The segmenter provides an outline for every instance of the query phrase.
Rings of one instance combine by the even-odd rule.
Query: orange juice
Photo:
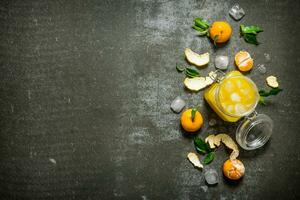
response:
[[[246,116],[253,112],[259,100],[259,96],[257,88],[254,82],[250,79],[243,75],[238,71],[232,71],[227,73],[223,79],[219,82],[213,83],[210,87],[206,89],[204,93],[204,97],[210,106],[224,121],[233,122],[238,121],[241,117]]]

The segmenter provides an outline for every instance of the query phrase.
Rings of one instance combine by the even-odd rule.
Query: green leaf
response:
[[[283,92],[283,89],[277,88],[273,88],[269,91],[261,90],[259,92],[260,97],[259,99],[259,103],[264,104],[262,105],[266,105],[265,98],[269,96],[273,96],[272,95],[274,96],[281,92],[282,90]]]
[[[198,20],[202,21],[204,19],[202,18],[198,17],[194,19],[194,21]]]
[[[195,74],[199,75],[199,72],[197,70],[187,67],[186,66],[186,71],[189,71],[187,72]]]
[[[185,69],[185,67],[176,63],[176,68],[178,72],[183,72]]]
[[[215,156],[214,152],[211,152],[207,154],[203,161],[204,164],[206,165],[212,162],[213,161]]]
[[[259,100],[259,104],[260,103],[264,105],[266,105],[265,98],[266,97],[260,96]]]
[[[274,96],[281,92],[282,90],[283,92],[283,89],[277,88],[272,88],[269,92],[269,94]]]
[[[263,32],[263,29],[259,28],[261,27],[255,26],[256,25],[250,26],[240,25],[241,30],[242,34],[255,34],[255,35],[259,33],[259,32]]]
[[[211,152],[211,150],[208,144],[200,138],[198,137],[197,136],[194,140],[194,145],[196,150],[200,153],[206,153]]]
[[[194,78],[198,76],[192,75],[190,74],[185,71],[185,73],[186,77],[190,78]]]
[[[260,90],[259,93],[261,97],[265,97],[269,96],[269,92],[268,92],[264,90]]]
[[[219,35],[216,35],[213,39],[215,47],[216,45],[217,47],[217,42],[219,39]]]
[[[248,43],[254,44],[257,45],[260,43],[258,42],[256,37],[259,32],[263,32],[263,29],[259,28],[261,27],[255,26],[256,25],[250,26],[240,25],[240,32],[241,36],[243,36],[245,41]]]
[[[187,76],[191,78],[196,77],[200,76],[199,75],[198,71],[195,70],[191,68],[187,67],[186,66],[185,72],[186,76]]]
[[[282,90],[283,92],[283,89],[277,88],[273,88],[268,92],[264,90],[260,90],[259,93],[261,97],[267,97],[273,95],[274,96],[281,92]]]
[[[191,27],[200,32],[202,32],[206,30],[195,25],[194,25]]]
[[[198,31],[198,32],[200,36],[204,36],[209,34],[208,29],[209,31],[210,24],[206,22],[206,21],[201,18],[196,18],[195,17],[194,22],[193,28]]]
[[[196,151],[199,153],[205,154],[208,153],[204,150],[197,147],[195,147]]]
[[[208,31],[209,30],[205,30],[194,25],[193,28],[198,31],[199,35],[202,36],[207,35]]]
[[[185,75],[190,78],[198,77],[199,75],[188,72],[190,71],[185,70]]]
[[[259,43],[257,40],[256,35],[250,34],[243,34],[244,40],[248,43],[258,45]]]
[[[245,25],[240,25],[240,33],[243,34],[244,32]]]
[[[201,18],[195,18],[194,21],[195,25],[200,28],[206,30],[208,29],[210,25],[204,20]]]
[[[191,112],[192,121],[194,122],[195,117],[197,110],[198,109],[193,108]]]
[[[206,20],[202,20],[202,21],[206,26],[208,29],[210,26],[210,25]]]

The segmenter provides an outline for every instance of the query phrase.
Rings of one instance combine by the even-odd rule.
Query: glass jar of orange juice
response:
[[[239,125],[236,132],[236,140],[242,148],[249,150],[258,148],[264,145],[269,139],[272,133],[273,123],[269,116],[262,114],[258,114],[254,111],[257,105],[260,97],[255,83],[249,78],[243,75],[238,71],[232,71],[226,74],[219,74],[214,77],[215,82],[204,91],[204,98],[213,110],[217,113],[219,117],[228,122],[236,122],[241,119],[243,119]]]

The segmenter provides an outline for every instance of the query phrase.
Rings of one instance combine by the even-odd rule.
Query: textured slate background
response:
[[[95,0],[27,1],[1,0],[0,5],[0,187],[0,199],[276,199],[299,199],[299,159],[300,106],[299,99],[299,63],[300,2],[294,1],[239,1],[247,14],[240,22],[233,21],[228,15],[228,10],[236,1],[217,0],[203,1],[190,0],[180,1],[158,0],[140,0],[120,1]],[[246,176],[238,183],[232,184],[221,177],[219,185],[207,188],[202,173],[194,169],[186,159],[186,153],[193,150],[192,140],[182,134],[179,124],[180,115],[173,114],[169,108],[170,102],[180,94],[186,101],[188,106],[198,106],[206,122],[199,133],[201,137],[224,131],[234,136],[235,126],[218,121],[218,127],[209,127],[207,122],[216,116],[203,100],[202,93],[190,93],[184,89],[182,82],[184,77],[175,71],[175,62],[185,63],[183,53],[185,46],[200,52],[210,52],[213,58],[218,54],[229,55],[233,65],[233,55],[243,48],[252,54],[256,64],[265,64],[267,71],[266,75],[259,74],[256,68],[249,74],[261,89],[265,87],[264,80],[268,74],[278,76],[284,92],[278,96],[270,99],[267,106],[258,106],[257,111],[271,116],[275,123],[275,130],[271,140],[265,147],[257,151],[241,152],[240,158],[246,166]],[[193,17],[202,16],[211,22],[215,20],[228,20],[234,29],[232,40],[221,48],[215,49],[207,38],[200,38],[191,27]],[[238,37],[238,27],[240,23],[260,25],[265,31],[258,36],[262,44],[257,47],[246,43]],[[221,147],[215,160],[209,167],[217,169],[221,173],[220,167],[229,154]],[[205,74],[215,68],[211,62],[201,73]],[[267,60],[265,54],[270,55],[271,61]]]

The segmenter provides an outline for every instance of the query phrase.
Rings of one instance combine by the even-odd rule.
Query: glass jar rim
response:
[[[243,117],[249,115],[254,112],[255,109],[258,103],[259,99],[259,95],[257,87],[255,83],[249,78],[243,75],[233,75],[235,76],[224,77],[218,84],[220,85],[217,87],[216,94],[217,102],[216,100],[217,105],[222,112],[231,117]],[[256,95],[255,99],[255,103],[253,103],[252,107],[245,112],[240,115],[236,114],[229,113],[229,112],[225,110],[223,106],[221,105],[220,96],[220,90],[221,86],[224,81],[229,79],[230,78],[237,78],[235,77],[246,79],[252,86],[255,91]]]
[[[264,114],[257,114],[255,111],[254,116],[250,117],[244,117],[246,118],[242,121],[240,123],[236,130],[236,140],[237,142],[243,149],[248,150],[253,150],[262,147],[268,141],[272,134],[273,126],[273,120],[268,116]],[[252,141],[247,143],[247,139],[252,136],[251,135],[250,133],[253,128],[259,128],[263,134],[259,136]],[[261,127],[259,127],[259,125],[263,125],[264,129]]]

